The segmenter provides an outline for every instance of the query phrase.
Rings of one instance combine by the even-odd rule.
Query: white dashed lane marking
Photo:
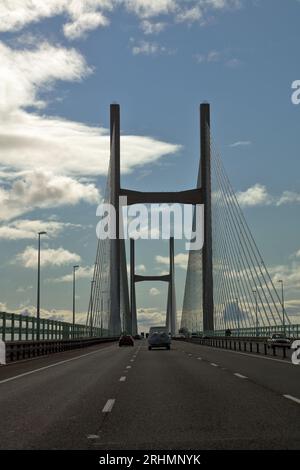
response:
[[[111,412],[116,400],[114,399],[108,399],[102,411],[104,413],[106,413]]]
[[[123,382],[127,379],[125,378],[127,377],[124,376],[120,377],[119,381],[122,382]]]
[[[218,367],[218,364],[212,363],[211,362],[211,366],[216,367]]]
[[[235,376],[241,379],[247,379],[247,377],[243,375],[238,373],[234,373]]]
[[[129,366],[126,366],[127,369],[129,369],[133,366],[127,365]]]

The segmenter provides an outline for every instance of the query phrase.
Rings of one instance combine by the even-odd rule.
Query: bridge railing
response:
[[[0,363],[5,364],[21,360],[28,359],[51,354],[75,349],[84,348],[104,343],[113,342],[118,340],[118,337],[102,337],[98,338],[84,338],[64,340],[21,341],[9,341],[5,342],[5,347],[4,358],[0,358]]]
[[[92,330],[85,325],[77,324],[73,327],[72,323],[48,319],[41,318],[39,330],[40,331],[39,338],[41,340],[65,340],[94,337],[108,336],[108,332],[103,329],[94,327]],[[27,316],[5,312],[0,312],[0,339],[5,342],[10,341],[35,341],[38,337],[38,323],[36,317]]]
[[[285,359],[290,359],[292,351],[288,345],[269,345],[266,339],[262,340],[261,338],[238,338],[215,336],[216,337],[204,338],[191,338],[181,339],[184,341],[204,346],[242,352],[245,353],[252,353],[257,355],[272,356],[279,356]]]
[[[276,326],[260,327],[256,328],[254,327],[250,328],[230,329],[232,337],[270,337],[274,333],[285,333],[287,337],[296,338],[300,338],[300,324],[289,324],[284,327],[282,326]],[[221,336],[219,337],[225,336],[226,330],[218,330],[210,332],[199,332],[199,335],[214,336]]]

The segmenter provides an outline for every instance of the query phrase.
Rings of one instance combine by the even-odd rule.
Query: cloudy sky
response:
[[[206,99],[212,106],[212,130],[226,168],[265,260],[275,278],[285,278],[288,311],[295,316],[300,310],[299,294],[300,282],[300,168],[299,149],[300,107],[291,103],[291,83],[300,78],[299,59],[299,32],[300,2],[295,0],[138,0],[2,0],[0,4],[0,246],[1,260],[0,307],[9,311],[33,311],[36,300],[36,233],[41,230],[49,232],[42,242],[42,306],[44,315],[69,318],[71,307],[71,272],[73,264],[78,264],[78,319],[83,318],[87,308],[90,282],[96,249],[96,208],[104,189],[109,149],[109,103],[121,103],[122,121],[122,185],[142,190],[169,190],[186,189],[195,185],[199,151],[198,104]],[[161,320],[167,302],[165,285],[138,286],[137,298],[141,321],[147,324]],[[152,241],[145,252],[143,243],[137,244],[137,263],[141,272],[156,273],[166,270],[167,243]],[[187,256],[183,243],[176,243],[177,304],[180,311]]]

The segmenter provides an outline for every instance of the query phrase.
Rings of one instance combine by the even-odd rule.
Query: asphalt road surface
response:
[[[47,357],[0,367],[0,449],[186,449],[300,449],[300,367],[279,359],[260,357],[182,342],[173,342],[171,350],[148,350],[146,341],[136,341],[134,347],[118,347],[116,343],[99,346],[83,350],[57,354]]]

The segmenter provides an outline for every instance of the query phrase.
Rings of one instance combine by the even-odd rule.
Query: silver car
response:
[[[171,344],[171,340],[169,335],[165,332],[153,332],[148,338],[148,349],[150,350],[154,348],[165,348],[170,351]]]

